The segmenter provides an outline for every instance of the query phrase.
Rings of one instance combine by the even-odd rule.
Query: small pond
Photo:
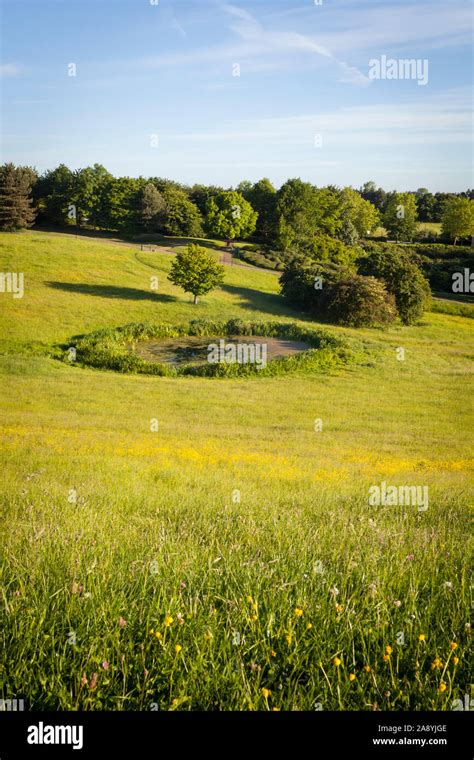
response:
[[[218,336],[188,336],[145,340],[129,346],[129,350],[133,350],[144,360],[151,363],[166,363],[174,365],[187,364],[201,365],[207,363],[211,355],[210,346],[216,346],[220,352],[218,356],[223,356],[223,350],[227,350],[230,345],[235,346],[236,352],[238,344],[245,344],[253,348],[257,356],[261,356],[262,347],[266,346],[266,361],[286,357],[313,348],[309,343],[279,338],[245,335],[233,335],[228,337]],[[241,347],[239,356],[244,355]],[[216,354],[216,349],[214,349],[214,357]]]

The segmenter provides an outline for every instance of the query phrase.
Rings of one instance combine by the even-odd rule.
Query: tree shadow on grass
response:
[[[256,310],[268,313],[275,316],[284,317],[292,317],[302,321],[311,321],[310,317],[302,312],[296,312],[285,303],[283,296],[276,294],[266,293],[255,289],[238,287],[231,285],[225,284],[221,286],[222,290],[238,297],[238,306],[252,311]]]
[[[175,302],[176,298],[169,295],[156,292],[127,287],[108,285],[95,285],[84,283],[75,283],[50,281],[45,283],[48,287],[73,293],[77,293],[105,298],[132,300],[149,300],[157,302]]]

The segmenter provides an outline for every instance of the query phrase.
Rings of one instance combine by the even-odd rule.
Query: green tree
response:
[[[178,252],[172,264],[168,278],[172,283],[181,288],[187,293],[191,293],[194,297],[194,304],[198,303],[198,296],[203,295],[222,284],[224,277],[224,267],[218,263],[214,257],[203,248],[195,244],[189,244],[184,251]]]
[[[45,171],[33,188],[33,194],[38,210],[38,221],[60,226],[76,224],[76,217],[74,191],[74,174],[65,164],[60,164],[56,169]]]
[[[168,235],[175,236],[200,237],[203,235],[202,222],[202,217],[197,207],[189,198],[186,192],[178,188],[171,186],[165,186],[161,191],[166,204],[166,212],[164,216],[163,232]]]
[[[15,167],[13,163],[8,163],[0,166],[0,229],[10,231],[30,227],[35,219],[36,213],[32,206],[31,190],[32,170],[25,167]]]
[[[278,245],[284,251],[292,251],[296,253],[305,253],[311,246],[315,237],[322,234],[333,236],[340,230],[342,223],[342,208],[340,199],[337,192],[329,188],[319,189],[297,178],[289,180],[279,189],[276,212],[278,219]]]
[[[139,206],[141,194],[145,181],[143,178],[118,177],[108,182],[104,200],[104,226],[109,229],[127,233],[135,231],[139,225]]]
[[[235,191],[227,191],[215,196],[210,199],[207,206],[206,227],[211,234],[226,240],[228,248],[237,237],[243,239],[248,237],[254,232],[258,216],[248,201],[239,193]]]
[[[356,191],[349,187],[345,187],[340,194],[342,209],[342,217],[343,223],[341,229],[338,234],[339,238],[348,244],[354,244],[361,238],[365,237],[372,232],[379,226],[380,220],[380,215],[376,207],[370,201],[366,200]]]
[[[388,233],[388,235],[398,241],[411,241],[416,235],[418,229],[417,218],[417,208],[415,196],[411,193],[393,193],[387,205],[383,218],[384,225]]]
[[[455,246],[459,238],[468,238],[474,234],[474,202],[468,198],[458,197],[453,197],[445,202],[442,218],[442,232],[453,240]]]
[[[95,163],[92,167],[88,167],[81,169],[74,173],[72,197],[76,208],[76,219],[79,226],[87,224],[95,228],[107,226],[106,221],[106,196],[109,191],[113,176],[100,164]]]
[[[248,188],[246,192],[241,192],[258,214],[255,232],[260,237],[266,242],[273,240],[276,236],[276,215],[277,193],[275,188],[268,178],[263,178]]]
[[[139,213],[140,221],[146,231],[153,232],[162,227],[167,217],[168,209],[165,198],[152,183],[147,183],[141,192],[139,203]]]

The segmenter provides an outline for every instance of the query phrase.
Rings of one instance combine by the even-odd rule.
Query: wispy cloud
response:
[[[294,31],[267,30],[252,14],[240,7],[227,2],[217,7],[230,18],[229,28],[238,41],[224,44],[156,56],[143,59],[139,62],[147,67],[176,66],[211,62],[216,63],[224,61],[244,63],[247,71],[278,70],[295,64],[294,54],[311,59],[322,58],[334,65],[337,78],[342,82],[365,86],[370,84],[369,78],[355,67],[336,57],[326,46],[321,44],[313,37]]]

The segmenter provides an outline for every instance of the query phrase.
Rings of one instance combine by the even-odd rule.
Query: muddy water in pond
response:
[[[267,348],[267,361],[288,356],[312,348],[308,343],[298,341],[258,336],[233,336],[227,338],[206,336],[189,336],[142,341],[128,348],[135,351],[140,357],[148,362],[178,364],[203,364],[207,362],[209,353],[210,344],[219,345],[219,340],[224,340],[226,345],[244,343],[249,345],[266,344]]]

